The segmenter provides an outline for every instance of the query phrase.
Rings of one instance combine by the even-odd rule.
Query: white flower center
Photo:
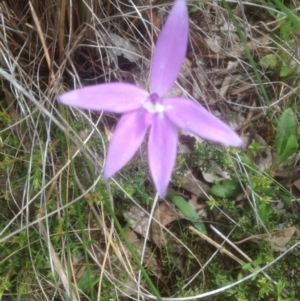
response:
[[[147,100],[143,105],[144,109],[145,109],[150,113],[156,113],[163,112],[164,110],[164,109],[163,105],[162,105],[158,103],[152,103],[151,101]]]
[[[143,105],[144,109],[145,109],[150,113],[160,113],[164,111],[165,110],[164,106],[160,103],[160,99],[158,95],[155,93],[154,93],[150,95],[144,103]]]

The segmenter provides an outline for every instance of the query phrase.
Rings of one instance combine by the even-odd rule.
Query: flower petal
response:
[[[142,109],[136,111],[128,113],[123,115],[119,121],[115,130],[109,146],[106,161],[106,165],[104,171],[103,178],[109,178],[123,167],[134,155],[138,149],[142,142],[144,137],[147,130],[151,124],[153,119],[154,114],[149,114],[146,110]]]
[[[151,128],[150,133],[148,149],[149,162],[151,174],[158,193],[162,198],[166,194],[167,187],[171,177],[173,167],[175,162],[177,150],[177,130],[176,128],[163,113],[159,113],[154,120]]]
[[[152,59],[151,80],[151,84],[152,92],[156,93],[160,96],[162,96],[171,89],[177,77],[182,66],[182,64],[186,54],[188,38],[188,12],[185,0],[176,0],[176,1],[160,34],[156,44],[156,48]]]
[[[205,139],[221,143],[226,145],[237,146],[242,146],[243,142],[239,136],[227,125],[205,109],[200,105],[188,99],[182,98],[169,98],[164,100],[163,104],[166,108],[165,113],[175,125],[179,128],[186,130],[195,134]]]
[[[103,84],[91,86],[73,90],[59,96],[58,99],[61,103],[72,106],[87,109],[101,111],[106,111],[118,113],[122,113],[131,111],[140,108],[145,100],[149,96],[148,92],[134,85],[125,83],[111,83],[107,84]]]

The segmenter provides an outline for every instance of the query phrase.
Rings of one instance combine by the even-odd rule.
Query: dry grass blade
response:
[[[147,156],[142,147],[138,157],[115,178],[105,182],[101,178],[108,142],[119,115],[82,111],[57,105],[56,96],[71,89],[96,84],[117,81],[132,83],[147,89],[149,80],[150,60],[159,31],[174,1],[161,2],[88,0],[0,1],[0,106],[0,198],[7,206],[0,215],[0,247],[11,252],[1,259],[0,292],[2,279],[10,282],[12,292],[17,293],[19,299],[60,300],[91,300],[127,299],[140,300],[152,300],[157,298],[149,292],[149,286],[141,275],[140,270],[119,232],[107,205],[111,205],[120,221],[145,268],[165,300],[192,300],[218,293],[224,293],[220,298],[227,300],[225,290],[252,278],[257,268],[251,265],[252,276],[248,273],[242,280],[234,281],[246,262],[254,264],[242,245],[236,246],[226,235],[211,227],[210,232],[217,233],[230,248],[217,243],[190,226],[190,221],[180,219],[166,200],[160,200],[155,213],[152,206],[155,194],[149,173],[144,163]],[[189,95],[246,137],[250,143],[254,136],[253,129],[263,132],[278,115],[280,105],[285,106],[292,97],[298,102],[299,71],[286,81],[266,67],[257,70],[269,94],[270,104],[264,102],[253,69],[247,58],[244,46],[221,2],[188,1],[190,16],[190,39],[186,62],[172,93],[176,95]],[[242,225],[251,229],[261,224],[257,203],[265,192],[256,192],[248,185],[256,178],[263,179],[264,174],[250,169],[244,162],[241,153],[204,144],[197,140],[202,149],[180,153],[173,177],[172,187],[189,198],[191,194],[195,194],[195,210],[205,207],[205,222],[217,222],[227,230],[233,225]],[[254,3],[232,3],[237,20],[244,32],[248,48],[258,62],[269,54],[275,56],[280,63],[299,70],[298,32],[291,32],[291,38],[283,43],[276,35],[286,18],[280,11]],[[211,208],[211,189],[217,179],[224,180],[237,177],[244,189],[240,199],[215,199],[218,209]],[[211,182],[203,178],[202,163],[207,163],[215,169]],[[267,264],[259,270],[274,288],[279,282],[271,273],[264,273]],[[232,274],[223,268],[223,260],[233,265]],[[262,18],[257,22],[255,13],[258,9]],[[245,208],[251,208],[252,215],[250,219]],[[266,110],[275,109],[266,118]],[[245,214],[240,218],[236,218],[243,209]],[[181,176],[187,170],[190,177]],[[143,231],[138,231],[139,222]],[[220,172],[227,176],[218,177]]]
[[[42,217],[38,215],[37,217],[40,230],[42,234],[42,237],[47,245],[49,249],[49,254],[55,271],[56,271],[60,278],[66,292],[67,292],[68,296],[73,301],[75,301],[80,300],[78,299],[73,291],[73,285],[72,285],[69,280],[71,278],[67,276],[64,269],[62,264],[59,259],[56,253],[50,240],[46,229],[40,218]]]
[[[237,262],[241,265],[243,265],[246,263],[240,259],[232,253],[229,251],[224,247],[216,242],[206,235],[202,233],[195,228],[191,226],[189,228],[190,230],[198,235],[208,242],[216,247],[220,252],[224,253],[231,258]]]
[[[44,52],[48,66],[48,67],[50,70],[50,75],[52,80],[54,80],[54,74],[52,68],[51,70],[51,66],[54,64],[51,64],[50,54],[49,56],[48,48],[45,41],[41,26],[35,11],[30,1],[28,2],[30,7],[30,8],[35,25],[37,29],[38,34],[41,41]]]

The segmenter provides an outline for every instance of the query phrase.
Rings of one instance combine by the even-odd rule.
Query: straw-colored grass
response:
[[[181,220],[179,211],[166,199],[167,208],[159,205],[146,165],[143,147],[135,160],[113,179],[103,182],[101,175],[109,140],[119,116],[100,112],[88,112],[61,106],[56,101],[57,95],[72,89],[94,84],[117,81],[131,82],[147,88],[151,56],[159,31],[172,4],[168,2],[82,0],[34,1],[0,1],[0,191],[0,299],[7,300],[199,300],[299,300],[299,276],[297,252],[298,238],[292,235],[288,246],[278,254],[267,239],[254,243],[233,243],[247,237],[299,225],[298,190],[277,176],[279,171],[274,168],[263,172],[258,166],[260,147],[275,149],[276,124],[285,108],[299,109],[299,69],[298,32],[285,14],[267,4],[231,2],[228,8],[220,2],[189,2],[190,18],[190,41],[186,60],[173,93],[189,95],[241,133],[248,148],[242,150],[222,149],[209,145],[190,147],[194,138],[182,136],[182,149],[190,148],[187,154],[182,151],[178,160],[171,187],[187,199],[191,199],[192,191],[178,187],[184,182],[184,173],[193,171],[193,177],[204,181],[201,172],[215,173],[208,162],[241,184],[243,196],[219,198],[206,191],[194,206],[204,209],[208,236],[191,227],[191,221]],[[298,154],[285,163],[295,173],[299,172]],[[264,60],[276,57],[276,67],[270,68]],[[261,215],[263,206],[272,210],[268,217]],[[165,220],[164,213],[176,217],[169,223]],[[264,143],[258,143],[254,135],[259,135]]]

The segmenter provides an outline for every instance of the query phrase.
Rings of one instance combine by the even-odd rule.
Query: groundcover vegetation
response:
[[[206,141],[186,131],[179,131],[178,155],[166,196],[158,197],[148,166],[147,135],[134,157],[123,169],[106,181],[102,177],[109,143],[121,114],[83,110],[58,104],[57,96],[73,89],[102,83],[127,82],[148,90],[150,63],[158,36],[174,3],[166,1],[35,1],[0,1],[0,171],[0,298],[5,301],[24,300],[245,300],[300,300],[299,213],[300,175],[299,158],[299,80],[300,64],[298,2],[263,1],[249,2],[229,1],[188,1],[189,37],[187,53],[176,83],[169,92],[168,97],[178,96],[193,99],[232,128],[244,142],[244,148],[226,147]],[[130,147],[124,143],[124,152]]]

